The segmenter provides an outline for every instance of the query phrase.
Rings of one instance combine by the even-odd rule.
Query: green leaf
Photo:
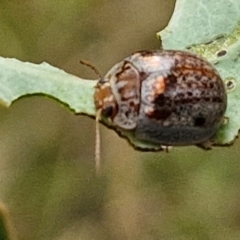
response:
[[[95,116],[95,108],[93,99],[94,87],[96,84],[96,80],[87,80],[76,77],[46,63],[39,64],[39,65],[21,61],[14,59],[4,58],[0,57],[0,98],[3,105],[7,107],[11,105],[13,101],[17,100],[17,99],[26,95],[38,94],[45,95],[58,100],[69,107],[70,109],[76,113],[80,113],[87,114],[91,116]]]
[[[178,0],[175,7],[174,13],[167,27],[156,35],[161,39],[164,50],[165,49],[186,49],[201,55],[215,65],[227,87],[228,91],[228,105],[226,113],[226,117],[228,117],[228,123],[223,125],[218,132],[216,138],[216,144],[223,145],[232,143],[238,134],[240,127],[240,111],[239,107],[240,91],[239,84],[240,54],[240,14],[240,1],[229,1],[221,0],[217,1],[211,0],[194,0],[190,1],[186,0]]]
[[[177,0],[175,7],[174,12],[169,22],[168,26],[157,34],[161,39],[162,43],[164,49],[183,49],[190,45],[195,44],[207,42],[217,36],[224,34],[229,34],[235,30],[239,22],[240,18],[239,11],[240,13],[240,1],[212,0]]]

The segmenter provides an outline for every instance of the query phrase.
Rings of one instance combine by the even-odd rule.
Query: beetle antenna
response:
[[[101,114],[101,109],[99,109],[96,114],[96,128],[95,145],[95,167],[97,175],[100,175],[101,173],[101,151],[100,146],[101,148],[100,139],[101,141],[100,136],[100,126],[99,122]]]
[[[96,123],[95,130],[96,128],[95,139],[95,166],[96,174],[99,175],[101,174],[101,151],[100,146],[101,148],[100,130],[100,126],[99,121],[101,117],[101,109],[98,109],[96,115]],[[94,66],[89,62],[84,60],[80,60],[80,64],[84,65],[92,69],[99,78],[100,79],[101,79],[101,75],[100,73],[95,66]]]
[[[101,78],[101,74],[100,73],[95,66],[94,66],[89,62],[84,60],[80,60],[80,64],[84,65],[92,69],[99,78],[100,80]]]

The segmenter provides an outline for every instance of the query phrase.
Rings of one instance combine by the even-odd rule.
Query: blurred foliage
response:
[[[3,240],[9,240],[13,239],[13,233],[14,235],[13,229],[11,225],[7,210],[3,203],[0,202],[0,239]]]
[[[174,148],[170,153],[158,152],[137,152],[124,140],[118,137],[114,132],[102,127],[102,138],[103,176],[96,178],[94,167],[94,120],[83,116],[75,116],[56,102],[42,97],[26,97],[14,103],[9,109],[0,108],[0,160],[0,198],[7,205],[18,239],[30,240],[51,239],[61,240],[72,239],[145,239],[181,240],[200,239],[234,240],[240,238],[240,207],[239,202],[240,170],[238,141],[230,148],[215,148],[211,151],[204,151],[195,147]],[[118,1],[114,0],[94,1],[57,1],[42,0],[36,1],[2,0],[0,4],[0,55],[38,63],[44,61],[84,78],[96,78],[92,72],[79,64],[80,58],[92,61],[102,73],[106,72],[113,64],[132,52],[141,49],[152,49],[160,46],[154,34],[166,25],[173,11],[174,1],[144,0]]]

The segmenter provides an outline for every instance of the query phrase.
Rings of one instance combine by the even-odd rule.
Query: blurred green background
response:
[[[183,240],[202,239],[231,240],[240,239],[240,181],[239,140],[231,147],[215,147],[211,152],[193,147],[174,148],[170,153],[158,152],[138,152],[114,132],[101,126],[102,140],[103,176],[95,177],[94,160],[95,121],[85,116],[77,116],[53,100],[38,96],[23,98],[15,102],[10,109],[0,108],[0,199],[8,207],[15,235],[22,240],[57,239],[55,240],[76,239],[106,239]],[[78,63],[81,58],[91,61],[103,75],[122,58],[137,50],[159,48],[160,44],[154,35],[166,25],[171,16],[175,1],[153,0],[131,1],[103,0],[98,1],[86,0],[55,1],[51,0],[0,0],[0,55],[37,63],[45,61],[68,72],[84,78],[95,79],[95,73]]]

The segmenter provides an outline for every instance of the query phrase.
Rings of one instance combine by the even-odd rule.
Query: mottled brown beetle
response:
[[[109,119],[113,126],[119,129],[133,131],[137,139],[168,146],[173,145],[178,146],[182,145],[203,144],[213,137],[221,124],[223,119],[227,104],[227,95],[223,82],[216,69],[207,61],[191,53],[184,51],[162,50],[153,50],[151,51],[143,51],[137,52],[117,63],[97,84],[95,94],[95,105],[99,115]]]

